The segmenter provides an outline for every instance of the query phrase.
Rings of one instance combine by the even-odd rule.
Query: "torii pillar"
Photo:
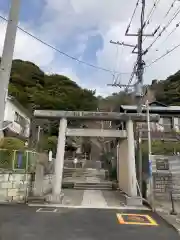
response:
[[[54,173],[53,192],[53,201],[55,202],[59,202],[61,201],[62,193],[61,191],[62,187],[63,172],[64,160],[65,147],[66,139],[67,120],[66,118],[62,118],[60,121],[59,128],[58,142],[57,147],[57,151],[54,166]]]
[[[122,140],[119,144],[118,147],[118,157],[117,161],[118,171],[117,169],[119,187],[123,192],[127,194],[127,204],[130,205],[140,205],[142,204],[140,199],[138,198],[137,187],[136,169],[135,162],[135,147],[133,126],[133,122],[131,119],[126,122],[127,138]]]

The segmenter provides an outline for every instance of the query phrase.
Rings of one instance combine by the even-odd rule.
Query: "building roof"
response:
[[[179,113],[180,115],[180,106],[168,106],[162,103],[157,102],[153,102],[149,104],[149,111],[152,113],[160,113],[164,112],[169,113]],[[135,105],[121,105],[120,108],[120,112],[128,112],[130,113],[137,112],[137,106]],[[146,112],[146,107],[144,106],[143,112]]]
[[[149,105],[152,106],[158,106],[167,107],[169,106],[161,102],[157,101],[152,101],[154,102],[150,102]]]

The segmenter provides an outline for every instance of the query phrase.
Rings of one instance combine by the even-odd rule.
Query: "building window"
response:
[[[180,118],[174,118],[174,127],[175,131],[178,131],[179,133],[180,127]]]
[[[17,112],[15,112],[15,114],[14,121],[20,124],[21,125],[23,125],[23,123],[26,123],[26,119],[23,117]]]
[[[180,128],[180,118],[177,118],[177,124]]]
[[[22,128],[23,133],[24,132],[26,128],[27,123],[25,118],[21,116],[18,112],[15,112],[14,121],[19,124]]]
[[[171,118],[166,117],[162,118],[162,124],[164,128],[165,131],[172,130],[172,126],[173,126],[172,122],[172,118]]]
[[[20,116],[16,111],[15,114],[14,121],[18,123],[19,123],[19,116]]]

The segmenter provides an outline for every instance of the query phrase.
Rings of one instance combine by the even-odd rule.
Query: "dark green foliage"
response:
[[[171,155],[175,152],[180,152],[180,146],[179,142],[170,142],[162,141],[158,140],[160,141],[155,140],[157,141],[152,141],[152,154],[157,155]],[[144,154],[148,155],[148,143],[147,141],[143,141],[142,145],[142,149],[143,153]]]
[[[180,71],[179,71],[173,75],[168,77],[166,80],[157,82],[158,83],[154,84],[155,94],[156,100],[160,102],[162,102],[168,105],[180,105]]]
[[[48,75],[43,72],[39,67],[32,63],[27,61],[18,60],[14,60],[12,66],[9,88],[9,94],[13,96],[26,108],[32,113],[36,109],[63,110],[89,110],[89,111],[97,109],[97,99],[95,96],[95,91],[83,89],[74,82],[65,76],[54,74],[56,75]],[[46,124],[40,124],[48,136],[57,135],[59,121],[55,120],[53,121],[47,121]]]
[[[79,87],[77,84],[66,77],[61,75],[46,75],[39,67],[34,64],[30,62],[18,60],[14,60],[13,62],[11,75],[9,89],[9,94],[13,95],[22,105],[26,107],[31,111],[35,109],[41,109],[64,110],[95,110],[97,107],[97,100],[95,96],[95,92]]]

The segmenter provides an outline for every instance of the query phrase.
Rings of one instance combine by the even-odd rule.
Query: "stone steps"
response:
[[[46,201],[46,196],[38,196],[40,197],[33,196],[29,196],[27,200],[28,203],[38,203],[36,204],[41,203],[47,202]]]
[[[83,177],[81,176],[89,177],[87,176],[91,177],[92,176],[101,177],[105,178],[105,171],[97,171],[96,169],[92,169],[84,168],[85,169],[80,168],[74,169],[76,168],[64,168],[63,173],[63,178],[70,177],[72,177],[74,175],[77,177]]]
[[[75,189],[84,190],[112,190],[112,183],[110,182],[86,182],[82,183],[75,183],[74,187]]]

